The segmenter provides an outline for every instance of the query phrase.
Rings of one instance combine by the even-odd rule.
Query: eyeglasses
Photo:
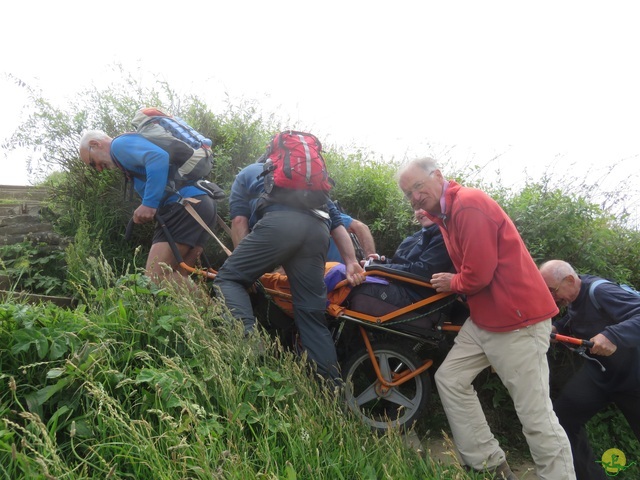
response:
[[[94,160],[92,159],[91,154],[92,147],[90,144],[89,149],[89,166],[93,168],[94,169],[96,169],[96,164]]]
[[[404,198],[410,201],[414,193],[421,191],[424,187],[425,185],[425,181],[419,181],[414,184],[412,188],[404,192]],[[436,170],[432,170],[427,176],[432,177]]]
[[[564,277],[558,284],[556,287],[548,287],[550,292],[552,295],[556,295],[559,289],[564,282],[568,277]]]
[[[416,182],[413,186],[412,188],[405,192],[404,191],[404,195],[407,200],[410,200],[415,192],[420,191],[424,186],[425,182],[421,181],[423,182]]]

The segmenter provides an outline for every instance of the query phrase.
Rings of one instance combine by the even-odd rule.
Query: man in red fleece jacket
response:
[[[498,204],[482,191],[461,186],[452,180],[445,180],[434,158],[421,158],[409,163],[398,172],[398,184],[414,209],[423,208],[441,229],[446,246],[457,273],[434,273],[431,283],[438,292],[454,292],[466,296],[470,310],[470,316],[457,336],[453,347],[435,375],[438,392],[451,427],[455,444],[465,464],[474,470],[495,472],[496,478],[517,479],[507,464],[505,454],[490,430],[472,382],[481,371],[490,366],[495,370],[510,393],[536,466],[536,473],[541,480],[562,480],[575,479],[570,446],[567,437],[554,412],[549,395],[549,368],[546,355],[550,342],[551,318],[559,312],[549,291],[514,224]]]

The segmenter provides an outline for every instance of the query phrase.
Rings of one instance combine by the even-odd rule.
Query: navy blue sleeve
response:
[[[618,347],[628,347],[632,348],[640,346],[640,297],[623,289],[617,285],[612,283],[604,283],[597,286],[594,293],[603,313],[609,316],[613,323],[605,328],[602,333],[612,342]]]
[[[398,248],[392,259],[386,266],[395,269],[408,272],[429,279],[436,273],[447,272],[451,272],[453,267],[441,234],[437,230],[437,234],[429,235],[433,232],[421,232],[405,239]]]
[[[229,197],[229,211],[231,219],[240,216],[251,218],[255,210],[257,202],[264,191],[264,179],[259,177],[263,170],[263,164],[255,163],[249,165],[241,170],[237,175],[232,185]]]
[[[331,200],[328,200],[327,205],[329,212],[331,222],[330,231],[332,231],[340,226],[344,226],[341,215],[339,211],[335,205]]]
[[[556,327],[558,333],[562,334],[566,334],[565,335],[569,333],[568,329],[567,324],[569,321],[570,317],[566,314],[565,316],[561,318],[554,321],[552,325]]]
[[[230,219],[233,219],[238,216],[246,217],[248,219],[251,215],[251,209],[249,201],[249,192],[243,177],[244,177],[242,170],[236,177],[232,185],[229,197],[229,209]]]

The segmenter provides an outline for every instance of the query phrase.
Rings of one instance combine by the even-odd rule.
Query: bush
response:
[[[44,244],[28,242],[21,242],[16,244],[0,246],[0,263],[1,271],[8,277],[13,289],[17,291],[23,291],[43,295],[63,295],[68,293],[65,271],[64,250]]]

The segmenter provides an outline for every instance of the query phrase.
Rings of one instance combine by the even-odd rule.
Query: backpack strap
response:
[[[193,198],[187,198],[180,202],[189,214],[199,223],[202,228],[214,238],[228,256],[231,256],[232,252],[228,249],[208,226],[195,210],[192,205],[200,202],[201,201]]]
[[[601,309],[601,307],[595,296],[595,289],[600,285],[604,283],[612,283],[607,280],[603,279],[598,279],[591,284],[589,288],[589,297],[592,303],[596,308],[599,312]]]

